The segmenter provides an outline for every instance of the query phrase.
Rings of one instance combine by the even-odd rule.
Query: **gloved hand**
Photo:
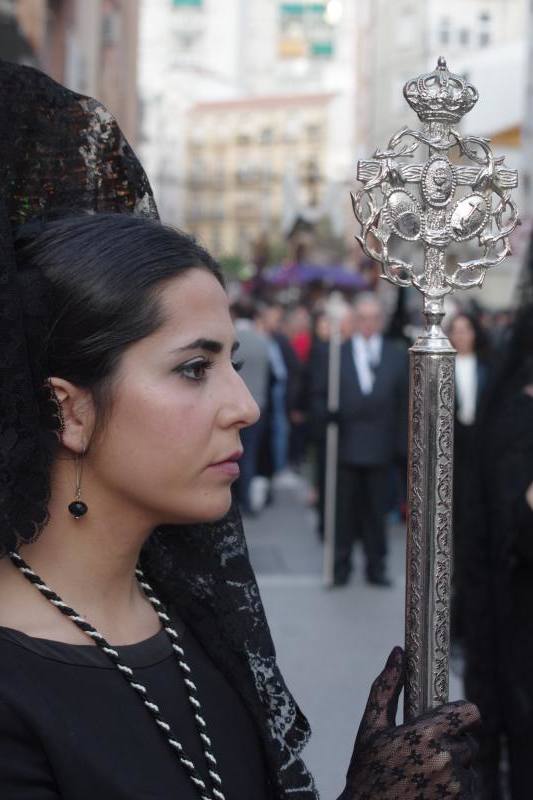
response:
[[[404,681],[404,653],[399,647],[392,651],[383,671],[373,683],[364,715],[357,736],[347,775],[346,788],[337,800],[476,800],[476,779],[471,764],[477,748],[468,733],[479,721],[479,712],[474,705],[462,701],[450,703],[424,714],[412,722],[396,727],[395,721],[399,697]]]

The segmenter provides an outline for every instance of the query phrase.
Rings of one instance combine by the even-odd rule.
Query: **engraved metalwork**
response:
[[[362,232],[356,237],[367,256],[381,264],[383,278],[399,286],[415,286],[422,294],[427,328],[410,350],[409,502],[407,564],[406,637],[407,677],[405,695],[405,714],[408,719],[447,700],[451,553],[453,454],[454,369],[455,352],[441,328],[444,311],[444,297],[455,290],[481,286],[488,271],[502,262],[510,253],[509,236],[519,222],[517,208],[509,193],[518,183],[517,172],[504,166],[504,158],[495,156],[486,138],[463,135],[454,127],[479,99],[476,89],[461,77],[450,73],[442,57],[434,71],[406,82],[404,96],[423,124],[422,129],[403,128],[391,137],[386,150],[377,149],[372,160],[358,161],[357,177],[364,187],[352,196],[353,210]],[[396,240],[406,241],[423,251],[423,268],[396,256]],[[454,261],[452,249],[467,242],[478,249],[466,260]],[[419,160],[425,150],[427,160]]]
[[[456,171],[446,158],[440,156],[436,156],[429,160],[423,170],[421,177],[421,190],[425,201],[432,207],[440,207],[447,206],[450,199],[454,194],[457,183],[457,178]]]
[[[384,215],[392,230],[400,237],[405,240],[413,241],[418,239],[421,233],[422,219],[422,210],[420,205],[416,199],[405,190],[394,190],[387,196],[387,201],[384,207]]]
[[[462,199],[458,200],[452,209],[449,222],[453,236],[456,241],[465,241],[471,239],[480,234],[485,227],[489,217],[490,209],[486,200],[481,194],[474,193]]]

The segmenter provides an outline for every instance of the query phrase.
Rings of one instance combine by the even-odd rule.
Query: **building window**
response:
[[[322,131],[321,125],[317,124],[310,124],[306,126],[307,141],[312,142],[316,142],[320,139]]]
[[[294,113],[287,116],[285,125],[284,140],[285,143],[289,143],[296,142],[300,138],[302,130],[300,119]]]
[[[480,47],[484,47],[488,46],[491,42],[490,25],[491,21],[491,17],[490,12],[486,11],[479,14],[480,26],[479,43]]]
[[[314,2],[310,0],[300,0],[300,2],[279,2],[279,55],[285,59],[301,59],[320,60],[332,58],[334,52],[334,27],[342,15],[342,3],[338,0],[330,0],[330,2]]]
[[[102,44],[105,46],[111,46],[120,40],[120,17],[118,11],[111,11],[103,16],[101,26]]]
[[[461,45],[466,46],[469,44],[470,38],[470,32],[467,28],[462,28],[459,33],[459,41]]]
[[[15,16],[16,9],[15,0],[0,0],[0,13],[2,13],[11,16]]]
[[[174,37],[177,48],[181,51],[185,51],[190,50],[199,43],[203,36],[203,32],[200,30],[182,30],[174,32]]]
[[[413,45],[414,39],[414,33],[416,29],[416,20],[413,19],[413,9],[409,6],[405,6],[400,9],[394,23],[396,32],[395,42],[399,48],[407,49]]]
[[[450,34],[449,19],[445,18],[441,20],[441,24],[439,32],[439,40],[440,44],[445,45],[449,44],[450,40]]]
[[[333,54],[334,50],[333,41],[315,41],[310,43],[310,55],[315,58],[320,57],[325,57],[330,58]]]
[[[212,228],[211,244],[211,248],[216,258],[220,255],[222,244],[222,237],[221,230],[220,226],[216,225]]]
[[[268,145],[273,143],[274,137],[274,132],[272,128],[264,128],[260,133],[259,141],[263,145]]]

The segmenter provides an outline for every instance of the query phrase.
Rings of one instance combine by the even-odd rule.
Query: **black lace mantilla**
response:
[[[49,470],[57,439],[51,404],[42,389],[46,368],[35,359],[47,310],[37,292],[24,289],[24,276],[17,275],[13,247],[15,228],[35,217],[43,217],[60,209],[141,214],[157,218],[157,211],[146,175],[111,114],[98,102],[67,90],[34,69],[0,62],[0,526],[0,555],[35,537],[46,522],[49,496]],[[159,593],[183,618],[240,693],[257,722],[264,743],[275,799],[311,800],[316,797],[313,781],[298,755],[309,737],[309,727],[286,687],[278,667],[257,584],[248,557],[240,516],[235,506],[225,519],[215,524],[161,530],[154,533],[143,554],[144,565]]]

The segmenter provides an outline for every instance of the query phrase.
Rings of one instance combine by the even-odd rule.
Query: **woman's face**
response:
[[[449,337],[453,347],[457,350],[458,354],[463,355],[474,353],[475,343],[475,331],[469,319],[463,316],[458,316],[452,323]]]
[[[132,345],[124,352],[115,380],[111,412],[102,437],[87,454],[88,466],[106,489],[128,504],[133,504],[156,525],[216,520],[226,513],[231,503],[231,485],[239,474],[235,460],[242,451],[239,434],[241,429],[257,421],[260,411],[233,364],[235,337],[226,294],[214,276],[203,269],[192,269],[184,275],[167,281],[160,296],[163,323],[156,332]]]

